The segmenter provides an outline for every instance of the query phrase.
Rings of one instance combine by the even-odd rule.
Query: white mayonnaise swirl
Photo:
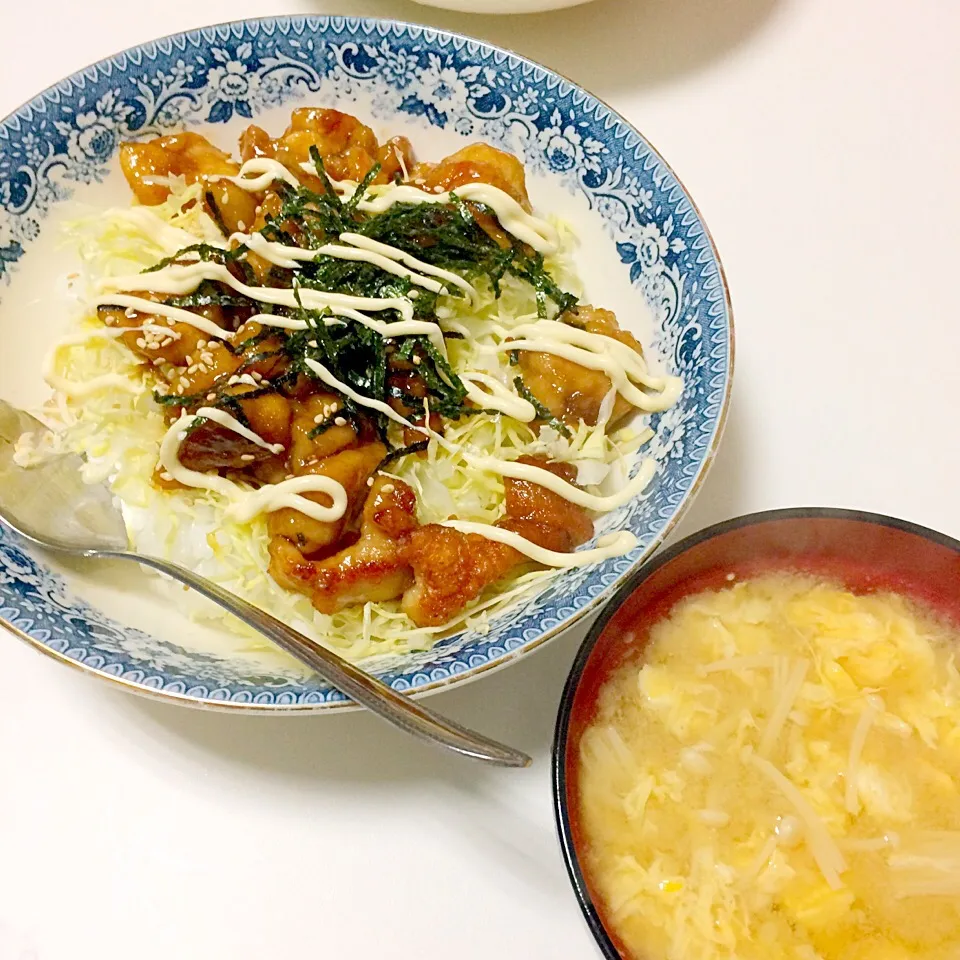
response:
[[[458,374],[466,390],[467,397],[480,408],[493,409],[524,423],[528,423],[536,419],[536,411],[532,403],[518,396],[492,375],[474,371]]]
[[[261,513],[287,508],[294,509],[320,522],[338,521],[345,513],[348,501],[346,491],[335,479],[318,475],[295,477],[254,490],[242,486],[215,473],[205,473],[188,469],[179,460],[179,450],[191,426],[199,419],[203,418],[214,421],[273,453],[282,453],[284,448],[279,444],[270,444],[223,410],[203,406],[194,415],[184,414],[169,427],[160,444],[159,462],[163,470],[172,478],[185,486],[215,492],[229,500],[228,515],[240,522],[246,522]],[[300,495],[309,492],[326,494],[332,500],[330,505],[321,504]]]
[[[646,412],[664,411],[674,405],[682,392],[682,380],[677,377],[651,375],[641,355],[627,345],[609,336],[580,329],[560,321],[542,319],[532,323],[521,324],[508,330],[499,327],[498,332],[504,339],[494,348],[498,353],[518,350],[542,352],[561,357],[588,369],[599,371],[607,375],[619,394],[633,406]]]
[[[234,277],[224,265],[208,262],[184,265],[171,265],[146,275],[140,274],[104,278],[97,283],[101,293],[141,290],[148,284],[151,292],[182,296],[192,292],[205,280],[220,282],[255,301],[295,309],[302,307],[312,310],[328,309],[335,314],[344,310],[364,310],[375,311],[394,310],[405,320],[413,320],[413,304],[405,297],[369,298],[303,288],[279,288],[248,285]]]
[[[313,249],[287,245],[268,240],[260,233],[249,234],[238,233],[232,235],[231,239],[243,244],[259,256],[278,266],[288,269],[297,269],[302,262],[312,262],[320,256],[328,256],[339,259],[366,262],[394,275],[406,278],[418,286],[436,293],[446,293],[446,287],[437,280],[417,273],[398,262],[396,258],[390,258],[378,252],[340,244],[325,244]],[[383,244],[390,252],[403,253],[397,249]]]
[[[92,306],[97,307],[118,306],[145,314],[162,317],[192,326],[214,338],[227,339],[232,333],[220,327],[213,321],[196,313],[178,307],[170,306],[140,297],[124,294],[100,294],[93,299]],[[168,328],[164,332],[169,336],[179,336]],[[144,324],[140,329],[147,329],[148,324]],[[137,328],[128,328],[125,333]],[[141,290],[145,284],[141,279]]]
[[[538,252],[546,254],[555,252],[559,246],[559,237],[555,228],[549,223],[526,212],[517,200],[498,188],[485,183],[468,183],[448,192],[430,193],[408,184],[391,184],[371,185],[357,205],[357,209],[371,213],[382,213],[397,203],[451,203],[452,193],[462,200],[483,204],[493,210],[503,229]],[[297,178],[278,161],[265,158],[254,158],[244,163],[238,175],[233,177],[222,177],[251,192],[260,192],[278,179],[296,187],[300,186]],[[351,199],[360,186],[355,181],[331,181],[332,186],[343,199]],[[300,165],[302,171],[316,177],[316,167],[311,163],[305,162]]]
[[[208,180],[226,180],[249,192],[261,192],[267,189],[277,180],[283,181],[295,188],[299,187],[299,181],[284,165],[275,159],[264,157],[255,157],[244,162],[237,176],[220,175],[207,177]]]
[[[484,470],[506,477],[532,482],[552,491],[566,500],[584,508],[600,512],[606,512],[622,506],[640,494],[648,486],[654,475],[656,467],[652,460],[645,460],[634,477],[629,480],[618,493],[604,496],[592,494],[570,483],[548,470],[529,464],[495,458],[486,455],[476,454],[464,449],[461,454],[466,462],[477,469]]]
[[[496,526],[468,521],[448,520],[440,524],[466,534],[475,534],[511,547],[538,563],[555,568],[572,568],[598,562],[627,553],[638,545],[638,539],[627,530],[598,537],[597,547],[571,552],[558,552],[541,547],[513,532]]]
[[[74,346],[78,346],[95,339],[111,340],[132,331],[128,328],[104,328],[99,330],[85,331],[63,336],[54,343],[44,357],[41,374],[48,385],[66,396],[75,397],[89,396],[101,390],[118,388],[134,394],[143,393],[144,387],[139,381],[127,375],[118,373],[107,373],[82,382],[72,381],[60,376],[55,370],[61,350]]]

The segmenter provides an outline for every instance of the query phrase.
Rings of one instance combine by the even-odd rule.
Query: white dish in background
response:
[[[414,0],[419,4],[458,12],[495,15],[528,14],[568,8],[592,2],[592,0]]]

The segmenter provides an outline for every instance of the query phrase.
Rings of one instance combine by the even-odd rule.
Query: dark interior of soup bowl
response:
[[[588,634],[572,667],[561,699],[553,752],[553,779],[555,814],[566,865],[584,914],[604,956],[614,960],[627,956],[605,924],[579,856],[583,850],[578,798],[579,747],[582,735],[594,719],[599,691],[608,677],[623,663],[639,656],[654,623],[666,616],[679,600],[698,592],[723,586],[732,581],[779,569],[806,572],[839,580],[858,593],[888,589],[913,598],[960,622],[960,542],[932,530],[901,520],[865,512],[823,508],[800,508],[753,514],[707,528],[671,547],[635,573],[611,600]]]

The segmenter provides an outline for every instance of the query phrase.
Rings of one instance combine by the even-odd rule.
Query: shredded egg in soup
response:
[[[579,813],[585,846],[580,858],[606,923],[629,957],[651,960],[958,960],[960,952],[960,631],[893,592],[857,595],[834,583],[795,574],[769,574],[689,597],[653,628],[641,660],[618,668],[601,689],[596,718],[580,740]]]

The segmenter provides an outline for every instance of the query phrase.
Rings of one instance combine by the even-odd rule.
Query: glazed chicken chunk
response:
[[[553,416],[575,428],[581,421],[591,426],[597,423],[603,401],[613,387],[610,378],[602,372],[586,368],[565,358],[548,353],[535,351],[519,351],[519,365],[528,388]],[[573,315],[560,318],[570,320],[588,332],[609,337],[622,343],[642,356],[642,349],[635,337],[630,333],[621,329],[613,311],[581,304]],[[609,422],[615,423],[632,410],[632,405],[618,395]]]
[[[436,333],[450,340],[465,333],[439,327],[453,289],[431,281],[451,271],[494,291],[507,272],[530,285],[539,309],[548,296],[560,311],[575,299],[553,287],[544,262],[521,238],[515,222],[533,213],[521,160],[486,143],[471,143],[437,162],[418,162],[406,137],[383,139],[360,119],[332,108],[305,107],[294,110],[286,129],[275,136],[253,123],[240,135],[238,161],[197,133],[183,132],[120,145],[120,166],[139,204],[155,207],[174,195],[182,207],[155,211],[179,225],[181,213],[205,211],[224,237],[217,239],[205,220],[204,242],[188,245],[160,263],[163,281],[151,285],[151,269],[112,288],[152,303],[99,302],[98,316],[141,361],[171,430],[183,420],[176,456],[187,470],[227,477],[245,497],[263,486],[297,479],[298,495],[324,507],[347,503],[339,519],[317,520],[285,491],[266,517],[270,574],[280,586],[308,597],[318,612],[331,615],[362,603],[394,601],[417,627],[443,627],[498,581],[536,565],[514,546],[438,523],[420,524],[415,489],[384,471],[436,456],[423,431],[449,439],[471,417],[500,415],[474,406]],[[553,417],[570,425],[597,424],[612,378],[540,349],[518,350],[511,373]],[[594,535],[590,513],[535,481],[504,477],[504,514],[495,526],[550,552],[570,553]],[[558,320],[612,339],[641,355],[640,343],[605,309],[584,304],[561,313]],[[542,457],[522,457],[520,461],[573,483],[574,468]],[[158,467],[153,482],[169,490],[191,481],[180,471]],[[615,422],[632,408],[618,395],[610,419]],[[258,158],[277,162],[252,164],[240,176],[242,163]],[[471,185],[487,185],[496,191],[462,192]],[[394,184],[418,187],[392,194]],[[439,195],[461,190],[458,201]],[[335,486],[298,478],[326,478]],[[385,196],[383,209],[368,200]]]
[[[501,579],[517,566],[528,563],[529,559],[511,547],[475,534],[465,534],[450,528],[431,524],[412,533],[408,555],[416,582],[403,596],[403,609],[416,624],[425,626],[443,624],[491,584]],[[548,550],[569,552],[593,536],[593,522],[584,510],[541,485],[525,480],[505,478],[506,514],[496,525],[513,532]],[[571,483],[576,472],[566,465],[548,462],[542,458],[526,457],[520,461],[547,470]]]

